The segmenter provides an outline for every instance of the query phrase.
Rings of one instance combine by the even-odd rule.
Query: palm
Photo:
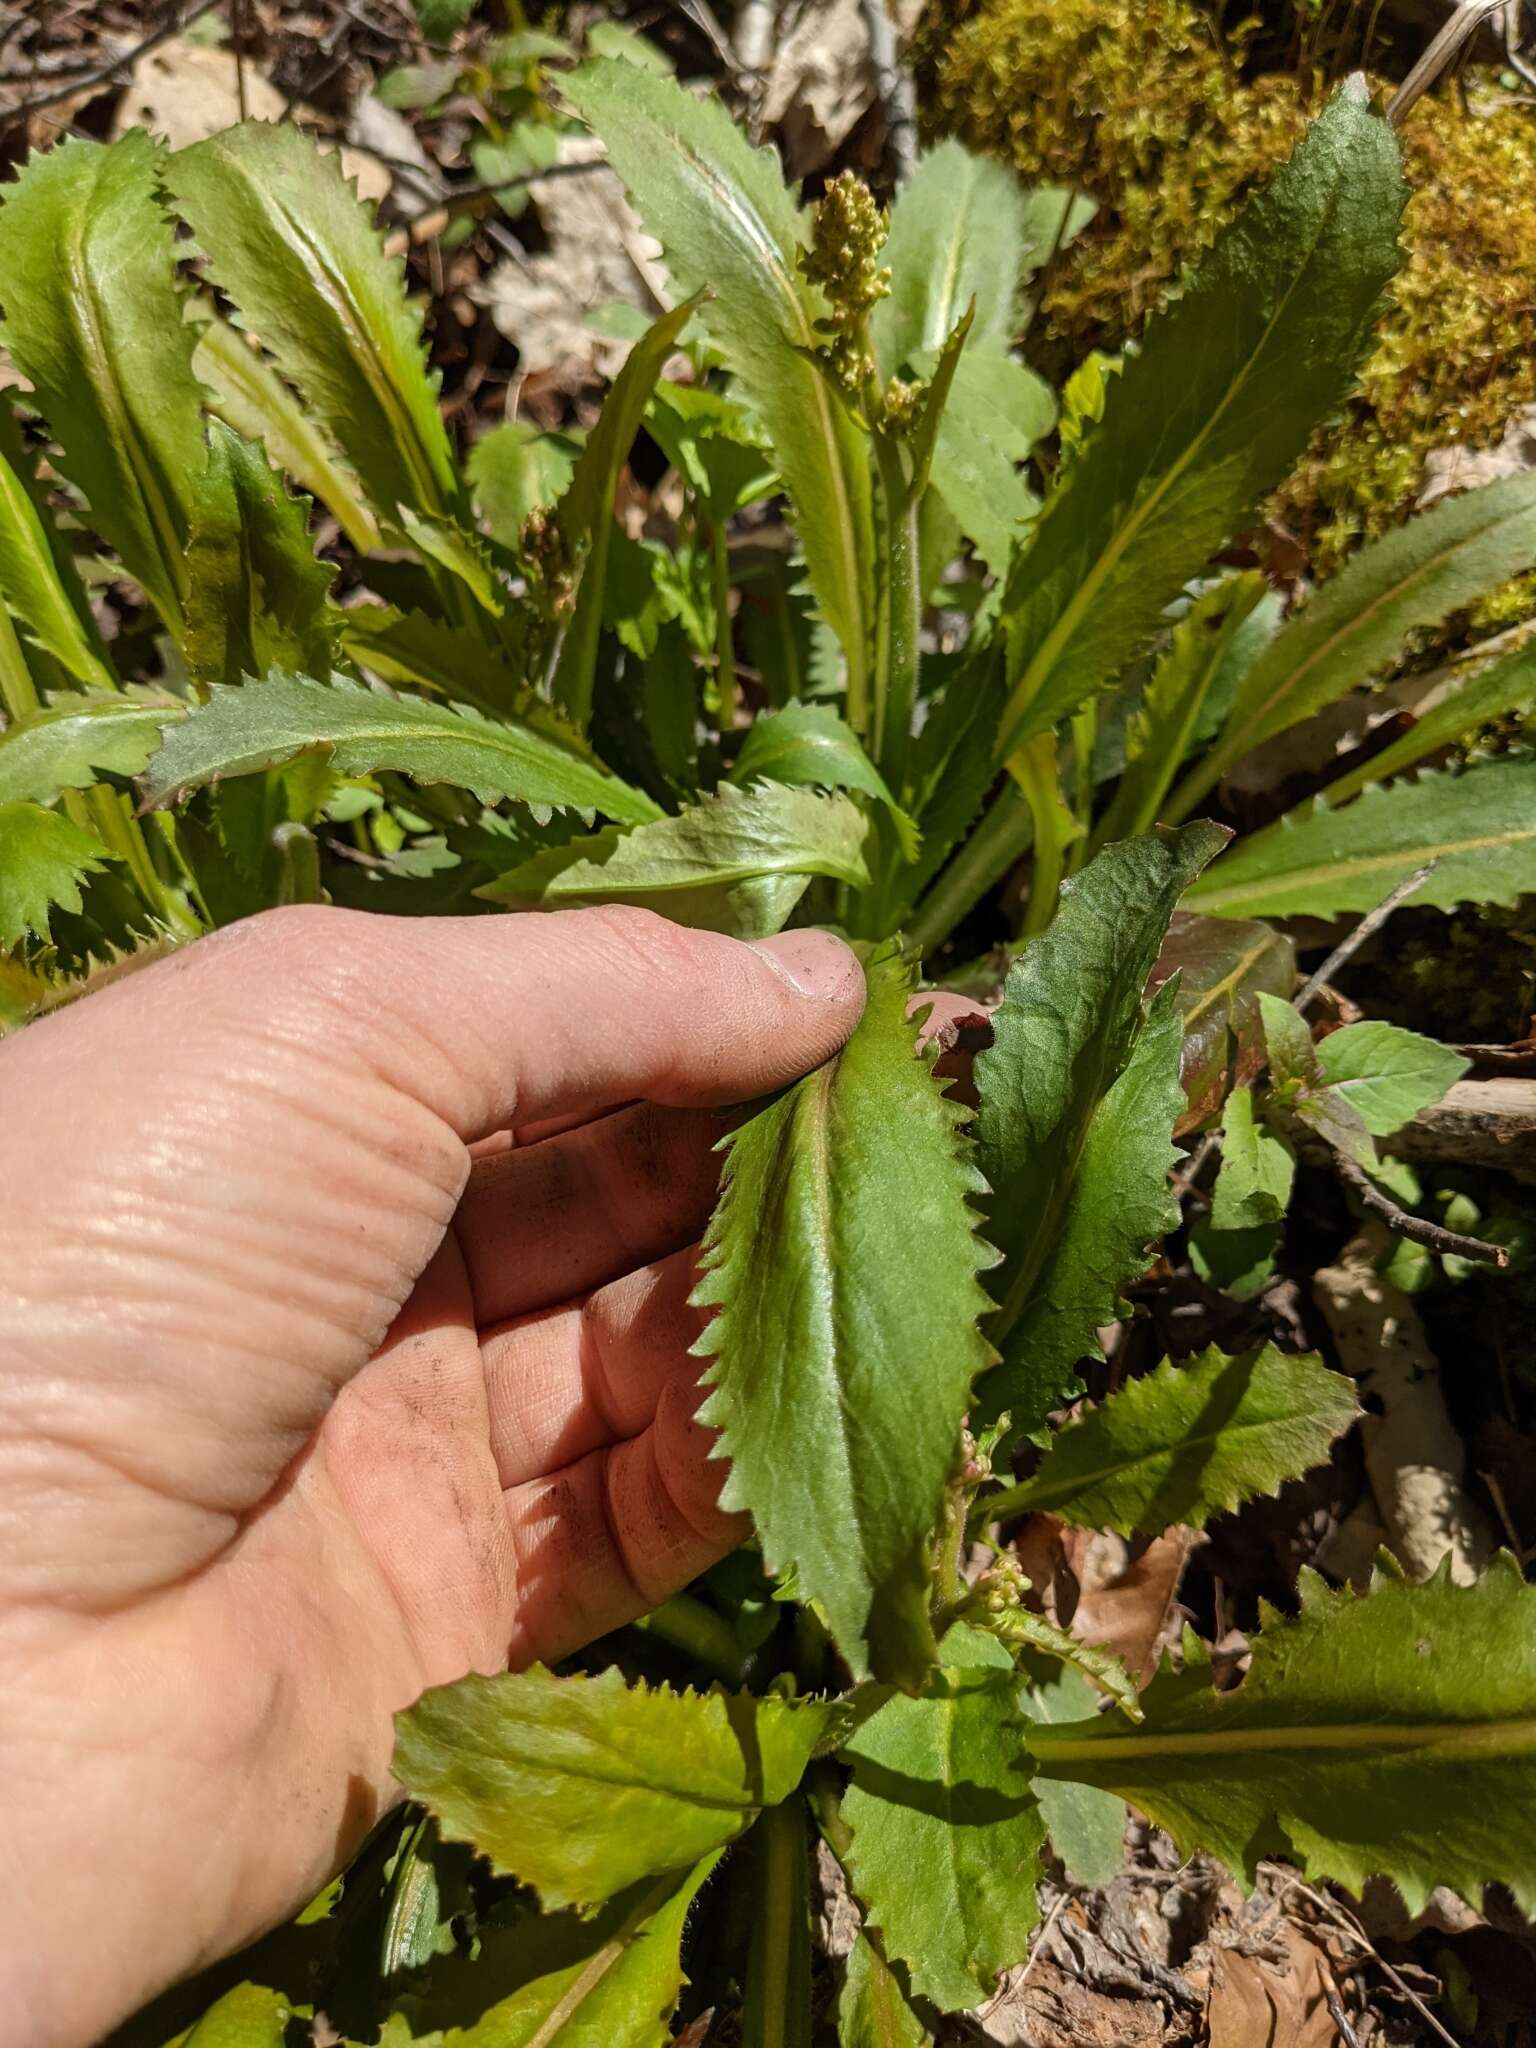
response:
[[[320,1887],[390,1799],[391,1716],[431,1684],[566,1652],[665,1598],[736,1541],[697,1406],[692,1252],[718,1182],[716,1114],[642,1101],[725,1102],[771,1087],[833,1048],[856,1018],[862,982],[840,947],[819,1007],[748,948],[613,913],[429,929],[441,988],[414,970],[423,927],[309,911],[254,920],[28,1031],[0,1055],[9,1118],[0,1217],[0,1353],[0,1739],[13,1783],[61,1787],[91,1820],[96,1853],[54,1870],[38,1928],[14,1924],[17,1955],[43,1954],[42,1925],[92,1915],[96,1870],[131,1850],[135,1865],[70,2015],[52,1982],[38,1989],[36,2039],[88,2034],[126,1998],[255,1935]],[[8,1845],[20,1868],[57,1865],[51,1799],[17,1808]],[[573,1030],[563,989],[606,985],[611,997]],[[560,1134],[519,1145],[506,1132],[525,1113]],[[518,1015],[517,1058],[479,1020]]]

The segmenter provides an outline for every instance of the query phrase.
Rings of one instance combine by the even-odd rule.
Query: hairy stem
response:
[[[1001,787],[985,817],[937,880],[906,927],[914,944],[925,954],[939,946],[989,889],[997,884],[1030,847],[1034,823],[1027,803],[1011,777]]]
[[[804,1808],[798,1794],[763,1812],[752,1835],[755,1874],[754,1907],[742,2025],[743,2048],[811,2048],[809,1868]]]

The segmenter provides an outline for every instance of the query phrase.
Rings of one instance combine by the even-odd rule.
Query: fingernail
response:
[[[862,976],[858,961],[847,945],[831,933],[815,929],[804,929],[779,934],[752,942],[754,949],[798,994],[829,999],[842,996]]]

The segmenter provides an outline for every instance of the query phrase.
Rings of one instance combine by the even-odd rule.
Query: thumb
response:
[[[712,1106],[741,1101],[781,1086],[825,1062],[848,1039],[864,1007],[865,977],[850,948],[830,933],[806,929],[747,944],[719,934],[680,927],[644,909],[608,907],[551,913],[453,919],[406,919],[320,909],[274,913],[264,920],[275,982],[307,973],[342,999],[320,1028],[357,1034],[357,1049],[392,1086],[436,1112],[467,1143],[495,1131],[643,1099],[670,1106]]]

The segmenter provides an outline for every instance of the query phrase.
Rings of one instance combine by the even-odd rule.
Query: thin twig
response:
[[[900,61],[895,29],[885,0],[862,0],[877,91],[884,117],[886,150],[896,185],[906,184],[917,167],[918,145],[913,82]]]
[[[478,212],[502,192],[524,188],[538,182],[609,168],[606,157],[554,164],[491,183],[459,188],[438,196],[391,231],[385,242],[386,255],[399,255],[405,249],[438,236],[453,219]],[[390,168],[409,168],[396,159],[378,157],[376,152],[369,152]]]
[[[1297,1891],[1328,1917],[1337,1928],[1378,1966],[1386,1978],[1448,2048],[1461,2048],[1461,2044],[1440,2022],[1429,2007],[1401,1974],[1376,1949],[1357,1922],[1335,1901],[1309,1886],[1295,1873],[1283,1870],[1283,1866],[1269,1866],[1284,1873],[1287,1888]]]
[[[1333,1167],[1364,1205],[1379,1214],[1397,1235],[1443,1255],[1448,1254],[1501,1268],[1509,1266],[1508,1249],[1445,1228],[1402,1208],[1350,1156],[1332,1147]]]
[[[1395,129],[1399,127],[1418,100],[1453,62],[1463,47],[1478,30],[1505,6],[1505,0],[1459,0],[1453,12],[1398,89],[1387,109],[1387,119]]]
[[[1413,894],[1433,872],[1437,862],[1430,861],[1398,884],[1333,950],[1308,980],[1294,999],[1294,1006],[1300,1013],[1305,1010],[1332,978],[1381,927],[1397,907]]]
[[[118,73],[129,68],[141,57],[184,31],[219,4],[221,0],[195,0],[195,4],[186,12],[165,23],[134,46],[64,84],[24,101],[4,112],[6,120],[16,120],[87,92],[96,85],[116,81]]]

